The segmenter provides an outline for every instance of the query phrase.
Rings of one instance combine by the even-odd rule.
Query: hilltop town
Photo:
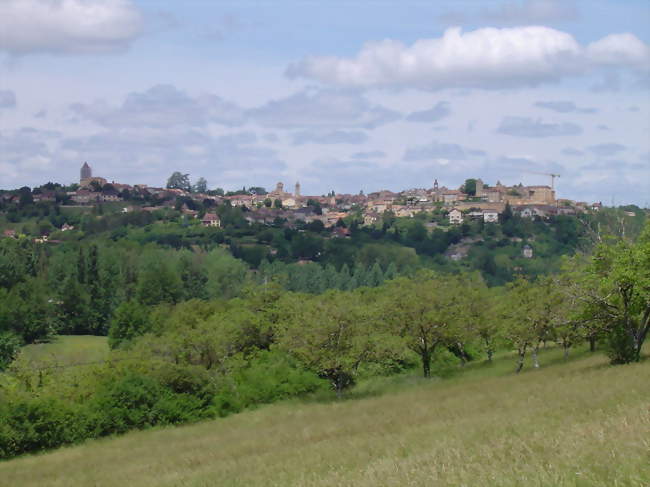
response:
[[[299,181],[295,183],[293,192],[286,191],[283,183],[279,181],[271,192],[258,187],[227,193],[220,190],[194,189],[188,184],[181,188],[169,183],[166,187],[154,187],[142,184],[128,185],[94,176],[90,165],[84,163],[81,169],[78,187],[62,193],[61,188],[32,190],[33,202],[57,201],[65,205],[91,205],[108,202],[125,202],[124,212],[140,209],[148,212],[167,207],[175,208],[192,217],[200,217],[205,226],[221,226],[217,213],[198,211],[192,201],[209,208],[224,204],[245,209],[248,223],[271,223],[280,218],[290,222],[301,221],[305,223],[321,221],[325,227],[334,227],[338,222],[354,213],[361,218],[363,226],[379,223],[385,214],[397,217],[412,217],[419,213],[440,210],[445,212],[450,224],[460,224],[469,219],[481,219],[487,223],[497,222],[508,204],[513,213],[525,218],[546,218],[556,215],[572,215],[586,211],[597,211],[601,205],[556,198],[553,186],[527,186],[521,185],[507,186],[498,181],[492,186],[479,179],[469,179],[457,189],[440,186],[435,178],[431,188],[410,189],[399,192],[384,190],[366,194],[341,194],[333,192],[327,195],[303,195]],[[17,201],[20,197],[16,191],[1,195],[5,202]],[[138,207],[133,205],[134,200],[144,202]]]

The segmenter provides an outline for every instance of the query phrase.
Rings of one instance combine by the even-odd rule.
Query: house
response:
[[[10,238],[16,238],[17,236],[16,230],[12,229],[8,229],[3,231],[3,237]]]
[[[82,204],[86,204],[97,200],[97,194],[87,190],[81,189],[72,193],[71,198],[74,202]]]
[[[528,258],[529,259],[533,257],[533,250],[531,246],[527,244],[525,245],[524,246],[522,252],[524,258]]]
[[[459,224],[463,223],[463,215],[461,211],[456,208],[455,208],[450,211],[448,215],[449,217],[449,222],[452,224]]]
[[[519,210],[518,211],[520,217],[525,218],[533,218],[535,215],[535,213],[531,207],[524,207]]]
[[[364,213],[363,217],[364,225],[368,226],[373,224],[377,222],[380,218],[379,214],[375,212],[366,212],[368,213]]]
[[[69,231],[74,229],[74,226],[70,225],[69,225],[66,223],[64,223],[61,228],[61,230],[62,232]]]
[[[33,194],[33,201],[36,202],[54,202],[56,199],[56,193],[53,191],[45,191],[45,192]]]
[[[602,207],[602,203],[600,202],[596,203],[593,203],[591,206],[592,211],[599,211]]]
[[[483,213],[483,221],[486,223],[497,223],[499,214],[497,211],[491,210],[484,210]]]
[[[220,219],[218,215],[213,213],[206,213],[202,219],[201,220],[202,225],[208,227],[220,227],[221,225]]]
[[[455,202],[461,200],[463,195],[459,190],[447,190],[442,193],[442,201],[446,204]]]

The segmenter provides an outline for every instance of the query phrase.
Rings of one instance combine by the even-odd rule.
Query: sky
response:
[[[645,0],[418,0],[239,1],[178,0],[0,0],[0,189],[77,181],[84,160],[92,166],[93,174],[116,182],[162,186],[173,171],[189,173],[192,181],[205,176],[210,188],[272,187],[281,180],[287,189],[300,180],[303,194],[352,193],[432,187],[434,179],[451,188],[458,188],[466,178],[481,178],[486,184],[550,184],[550,173],[561,175],[555,180],[557,197],[608,204],[650,205],[650,4]]]

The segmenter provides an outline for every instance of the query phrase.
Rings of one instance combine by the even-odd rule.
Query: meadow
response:
[[[107,338],[102,336],[80,335],[57,335],[50,342],[31,344],[26,346],[21,349],[21,359],[36,367],[61,366],[74,366],[89,363],[101,362],[107,358],[109,353]]]
[[[579,350],[567,364],[562,361],[560,349],[549,349],[541,354],[542,369],[525,368],[520,375],[513,374],[513,356],[499,356],[492,365],[474,363],[445,379],[419,379],[409,374],[359,383],[343,400],[321,397],[277,403],[225,418],[181,427],[132,432],[122,437],[88,441],[84,444],[0,463],[0,485],[5,486],[285,486],[597,486],[650,486],[650,361],[611,367],[603,355]]]

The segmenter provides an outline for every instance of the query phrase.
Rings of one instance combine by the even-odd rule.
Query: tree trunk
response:
[[[565,362],[569,357],[569,353],[570,345],[569,345],[565,343],[563,345],[564,350],[564,354],[563,354]]]
[[[462,344],[461,343],[457,343],[457,344],[459,351],[459,355],[460,363],[461,367],[465,367],[467,360],[467,355]]]
[[[484,339],[486,347],[487,358],[489,363],[492,363],[492,359],[494,352],[494,351],[488,338],[486,336]]]
[[[517,364],[516,371],[517,375],[522,370],[524,363],[524,361],[526,350],[525,348],[518,350],[518,359]]]
[[[336,395],[339,400],[342,398],[343,388],[343,379],[341,374],[337,374],[334,381]]]
[[[533,349],[532,353],[533,363],[534,368],[538,368],[540,367],[538,359],[539,344],[537,344]]]
[[[596,350],[596,341],[595,337],[591,336],[588,338],[589,344],[590,352],[595,352]]]
[[[421,352],[421,357],[423,369],[423,375],[425,378],[429,378],[431,374],[431,354],[429,350]]]

